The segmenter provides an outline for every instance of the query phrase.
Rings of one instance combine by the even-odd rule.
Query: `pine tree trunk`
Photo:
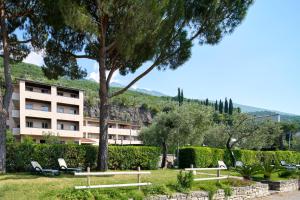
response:
[[[97,169],[105,172],[108,168],[108,127],[109,109],[108,96],[108,92],[106,86],[105,77],[106,79],[105,72],[105,68],[103,71],[102,67],[99,67],[100,75],[100,89],[99,93],[100,99],[99,108],[100,106],[100,117],[99,121],[100,125],[100,129],[99,148],[98,160]]]
[[[167,159],[167,147],[166,142],[163,142],[162,147],[162,152],[163,150],[162,154],[163,152],[162,159],[161,168],[166,168],[167,166],[166,167]]]
[[[11,74],[11,69],[9,63],[9,48],[8,39],[7,26],[5,16],[5,12],[4,1],[2,0],[0,3],[1,11],[0,9],[1,30],[3,49],[3,60],[4,70],[5,90],[4,95],[2,99],[2,96],[1,96],[0,107],[0,172],[6,173],[6,121],[8,116],[8,112],[9,106],[11,100],[13,89]],[[4,94],[1,93],[0,95]]]
[[[99,149],[98,157],[97,168],[97,169],[102,171],[106,171],[108,168],[108,123],[109,113],[108,88],[106,82],[106,44],[105,42],[106,38],[105,38],[107,23],[108,18],[104,16],[103,18],[102,16],[102,22],[99,28],[99,32],[101,33],[101,37],[99,39],[100,43],[99,56],[99,85],[100,83],[99,93],[100,103],[99,101],[100,115],[99,121],[100,125]]]

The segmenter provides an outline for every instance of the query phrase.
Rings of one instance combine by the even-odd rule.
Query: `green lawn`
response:
[[[11,173],[13,174],[0,175],[0,200],[23,199],[57,199],[60,194],[67,190],[71,190],[77,185],[86,185],[87,181],[85,177],[75,177],[72,175],[63,174],[57,177],[47,177],[32,175],[28,173]],[[176,183],[177,177],[179,170],[152,170],[150,175],[142,175],[142,182],[150,182],[156,185],[166,185],[171,192],[174,192],[174,187],[171,187]],[[119,176],[99,177],[91,177],[91,184],[102,184],[125,183],[135,183],[137,179],[136,175],[117,175]],[[205,189],[209,186],[214,185],[218,182],[216,181],[205,181],[203,182],[198,182],[194,183],[193,188],[194,190]],[[137,191],[137,188],[128,188],[126,189],[121,189],[121,191]],[[236,175],[234,172],[226,171],[222,171],[222,174]],[[103,192],[105,193],[107,189],[94,189]],[[209,177],[206,175],[196,175],[196,177]],[[207,173],[216,174],[216,171],[209,171]],[[110,191],[117,189],[109,189]],[[221,181],[225,183],[227,181]]]
[[[87,184],[87,179],[84,177],[76,177],[72,175],[62,174],[60,176],[50,177],[39,176],[26,173],[11,173],[3,175],[0,175],[0,199],[5,200],[22,199],[20,200],[49,199],[67,199],[62,197],[62,194],[68,193],[71,194],[81,193],[74,190],[74,186]],[[179,170],[172,170],[168,169],[166,170],[152,170],[150,175],[142,175],[142,182],[151,182],[157,188],[147,187],[150,191],[151,194],[156,193],[164,193],[166,188],[168,193],[177,192],[174,186],[176,183]],[[137,196],[142,197],[146,191],[140,192],[135,188],[125,188],[119,189],[97,189],[85,190],[83,191],[84,195],[96,192],[100,194],[100,198],[90,198],[93,199],[128,199],[128,197],[137,197],[134,199],[141,199]],[[214,192],[219,188],[226,189],[230,189],[230,187],[239,186],[244,186],[252,184],[254,182],[235,179],[230,179],[226,180],[222,180],[219,184],[217,181],[198,181],[193,183],[192,190],[204,190]],[[136,183],[137,179],[137,175],[116,175],[118,176],[98,177],[91,177],[91,185],[100,184]],[[221,175],[240,176],[235,172],[227,170],[221,172]],[[274,173],[271,178],[271,180],[287,180],[284,178],[279,178],[278,173]],[[194,178],[212,177],[204,174],[197,174]],[[255,176],[255,180],[262,180],[263,175],[260,174]],[[216,170],[204,171],[209,174],[216,174]],[[82,196],[77,196],[69,199],[76,199]],[[104,198],[101,195],[111,195]],[[125,197],[121,195],[121,193],[128,195]]]

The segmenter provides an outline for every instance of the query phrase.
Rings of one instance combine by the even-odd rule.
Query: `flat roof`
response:
[[[37,81],[31,80],[20,78],[16,78],[17,80],[22,81],[28,82],[30,83],[34,83],[47,86],[53,86],[66,89],[73,90],[81,91],[85,91],[85,90],[77,88],[64,86],[63,85],[55,84],[45,83],[41,81]]]
[[[118,120],[108,120],[109,123],[118,123],[124,125],[138,126],[142,126],[139,124],[137,123],[139,122],[131,121],[133,122],[129,122]],[[99,122],[99,118],[95,117],[90,117],[86,116],[85,115],[84,120],[87,120]]]

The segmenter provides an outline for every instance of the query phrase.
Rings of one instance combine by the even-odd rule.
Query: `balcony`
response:
[[[43,101],[47,101],[51,100],[51,94],[47,93],[43,93],[31,91],[25,91],[24,94],[25,94],[25,98],[30,99],[40,100]]]
[[[16,135],[20,134],[20,128],[12,128],[12,132],[15,136]]]
[[[57,96],[55,97],[58,103],[69,104],[74,105],[78,105],[78,106],[83,104],[83,99],[69,97],[61,96]]]
[[[15,118],[20,118],[20,110],[12,110],[12,117]]]
[[[62,137],[67,137],[78,138],[82,138],[83,136],[82,132],[77,130],[76,131],[72,130],[57,130],[56,133],[57,131],[57,136]]]
[[[25,109],[25,115],[29,117],[45,118],[48,118],[52,116],[51,114],[52,113],[48,111],[47,113],[47,111],[37,110],[29,109]]]

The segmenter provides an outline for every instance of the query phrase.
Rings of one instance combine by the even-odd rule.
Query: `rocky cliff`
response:
[[[140,108],[134,107],[126,107],[118,105],[111,105],[110,108],[110,114],[109,119],[112,120],[117,120],[124,121],[132,123],[147,125],[151,123],[153,116],[150,111],[141,107]],[[100,110],[98,106],[99,105],[92,106],[85,102],[84,109],[85,116],[92,117],[99,117]]]

